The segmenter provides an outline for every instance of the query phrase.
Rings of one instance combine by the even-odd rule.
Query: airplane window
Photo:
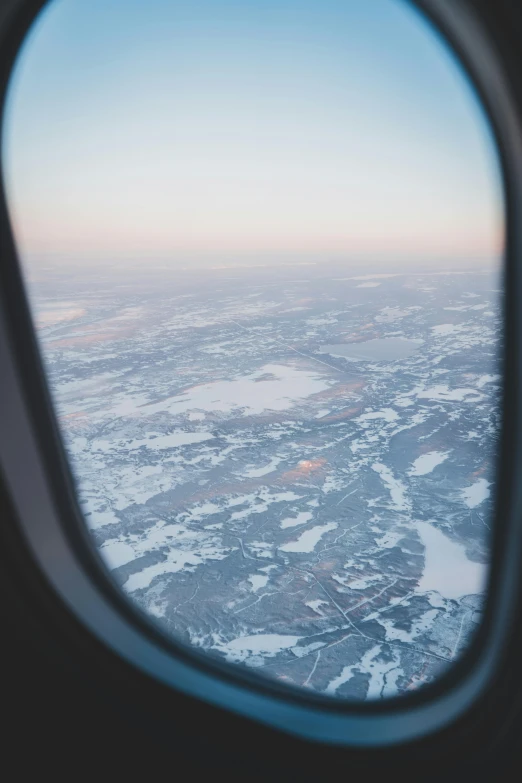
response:
[[[503,196],[497,152],[484,111],[464,71],[442,38],[416,8],[401,0],[192,0],[54,0],[42,11],[19,55],[9,92],[2,150],[10,212],[47,376],[85,521],[102,561],[123,593],[174,639],[257,674],[338,699],[371,701],[405,694],[437,679],[465,652],[481,620],[487,586],[501,401]]]

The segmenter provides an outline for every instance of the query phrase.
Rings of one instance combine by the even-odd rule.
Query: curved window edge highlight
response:
[[[424,735],[439,728],[469,707],[487,684],[505,638],[510,601],[509,594],[514,583],[521,536],[515,536],[514,520],[508,518],[503,524],[513,533],[511,551],[502,553],[505,559],[503,583],[490,596],[489,603],[496,602],[494,610],[490,610],[487,639],[483,639],[472,666],[466,665],[466,655],[453,674],[441,677],[437,685],[411,697],[389,700],[372,711],[372,705],[357,705],[353,703],[320,703],[301,691],[295,703],[281,691],[278,697],[270,696],[270,683],[252,677],[249,689],[240,686],[241,676],[229,670],[228,681],[212,673],[213,662],[200,659],[209,666],[206,672],[169,653],[119,612],[117,606],[106,597],[78,562],[60,522],[37,445],[38,437],[31,424],[30,412],[24,405],[24,380],[20,374],[16,352],[6,339],[7,334],[2,328],[0,348],[7,371],[5,386],[9,404],[1,415],[10,417],[5,423],[21,441],[27,459],[25,475],[31,477],[35,491],[30,498],[25,491],[19,468],[7,450],[8,437],[1,444],[2,462],[26,533],[36,557],[52,584],[92,632],[131,662],[164,682],[190,694],[300,736],[331,743],[367,746],[389,745]],[[515,184],[521,158],[520,142],[517,137],[518,120],[493,56],[479,29],[475,29],[464,5],[441,2],[427,2],[423,4],[443,28],[447,27],[470,65],[493,118],[508,163],[515,161],[511,175]]]

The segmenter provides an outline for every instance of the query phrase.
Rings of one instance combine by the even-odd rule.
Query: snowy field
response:
[[[313,267],[286,272],[225,270],[165,279],[151,273],[122,280],[109,275],[101,281],[63,274],[32,286],[36,318],[62,430],[74,470],[86,521],[102,559],[117,584],[171,636],[200,650],[294,686],[311,688],[336,698],[377,699],[412,690],[440,675],[468,645],[480,620],[487,582],[494,493],[493,476],[499,421],[500,314],[497,281],[488,274],[367,275],[318,272]]]

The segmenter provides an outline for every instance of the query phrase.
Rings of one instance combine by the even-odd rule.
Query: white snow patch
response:
[[[286,528],[297,526],[305,524],[313,518],[313,514],[310,512],[299,512],[297,517],[289,517],[282,520],[280,524],[281,528],[285,529]]]
[[[382,537],[376,540],[376,544],[379,549],[389,549],[395,547],[400,539],[403,537],[404,533],[397,531],[387,531]]]
[[[346,586],[354,590],[361,590],[365,589],[376,582],[382,581],[383,577],[380,573],[375,575],[371,576],[354,580],[350,582],[346,582]]]
[[[370,674],[370,679],[366,699],[373,700],[396,693],[396,681],[399,675],[403,673],[399,665],[399,656],[395,653],[391,661],[386,662],[378,660],[382,647],[381,645],[377,645],[367,652],[363,657],[359,665],[359,671]]]
[[[316,372],[275,364],[267,364],[249,375],[230,380],[222,380],[195,386],[180,394],[160,402],[144,406],[139,410],[147,416],[162,411],[168,412],[174,415],[194,410],[214,411],[246,415],[260,414],[267,410],[278,411],[289,409],[299,401],[328,388],[332,384]]]
[[[341,686],[352,678],[355,673],[370,674],[366,699],[373,700],[395,694],[397,690],[396,681],[403,672],[399,665],[399,659],[396,653],[391,661],[386,662],[378,660],[382,649],[382,645],[375,645],[365,653],[359,663],[349,666],[345,666],[337,677],[331,680],[325,690],[327,694],[334,695]]]
[[[483,386],[489,383],[496,382],[501,380],[501,376],[497,374],[493,375],[489,374],[490,375],[484,375],[480,377],[477,381],[477,388],[483,388]]]
[[[338,527],[337,523],[332,522],[324,525],[315,526],[309,530],[303,532],[300,537],[296,540],[283,545],[278,548],[282,551],[300,553],[311,553],[324,534]]]
[[[160,450],[198,443],[211,439],[215,436],[208,432],[201,432],[189,433],[182,431],[177,431],[167,435],[158,435],[152,434],[145,438],[131,440],[127,442],[121,439],[116,439],[111,441],[105,440],[94,440],[92,444],[92,451],[107,452],[114,450],[119,450],[132,451],[144,447],[151,450]]]
[[[449,452],[441,452],[433,451],[422,455],[414,461],[411,468],[408,472],[408,475],[413,476],[422,476],[431,473],[438,465],[443,463],[449,457]]]
[[[307,645],[292,647],[291,651],[294,655],[299,658],[304,656],[316,650],[325,646],[325,642],[313,642]]]
[[[396,421],[399,417],[396,411],[391,408],[386,408],[379,411],[374,411],[362,414],[355,418],[354,421],[359,423],[373,420],[382,419],[390,423]]]
[[[288,502],[300,499],[302,496],[298,495],[291,491],[275,493],[271,493],[267,488],[260,489],[260,491],[235,497],[230,499],[227,504],[228,508],[244,504],[249,504],[247,508],[240,511],[233,512],[230,517],[230,520],[234,520],[246,518],[253,514],[263,513],[268,509],[270,504],[276,502]],[[263,502],[255,502],[260,500]]]
[[[248,577],[249,580],[252,586],[252,591],[256,592],[267,584],[269,579],[268,575],[254,574]]]
[[[330,681],[325,690],[324,693],[330,695],[335,695],[340,686],[349,681],[354,675],[357,670],[357,666],[345,666],[339,675]]]
[[[316,613],[321,616],[324,616],[324,612],[322,611],[321,607],[328,604],[329,602],[325,600],[320,599],[316,599],[305,603],[305,605],[312,609]]]
[[[417,392],[418,399],[425,399],[441,401],[457,401],[474,402],[482,400],[483,396],[474,389],[470,388],[459,388],[450,390],[448,385],[438,385]]]
[[[376,618],[381,626],[385,628],[387,641],[401,641],[407,643],[411,643],[421,634],[429,630],[432,626],[435,619],[439,613],[437,607],[426,611],[423,615],[413,620],[409,631],[395,627],[393,621],[389,619],[380,617]]]
[[[100,547],[99,552],[109,569],[115,569],[135,559],[136,555],[133,548],[127,543],[118,539],[112,539],[107,541]]]
[[[490,488],[491,483],[485,479],[481,478],[471,485],[463,489],[461,492],[464,502],[469,508],[474,508],[479,505],[484,501],[490,497]]]
[[[445,336],[449,335],[453,333],[457,330],[454,324],[443,324],[432,327],[432,331],[434,335],[441,336]]]
[[[230,550],[226,550],[218,547],[203,547],[197,551],[186,551],[170,548],[167,558],[159,563],[147,567],[138,572],[131,574],[122,587],[129,592],[148,587],[157,576],[178,572],[188,567],[195,567],[200,565],[207,560],[219,560],[223,559],[228,555]]]
[[[395,478],[392,472],[388,467],[381,463],[374,463],[371,468],[379,474],[385,486],[389,489],[392,501],[397,510],[404,511],[408,511],[411,507],[406,495],[406,487],[400,480]]]
[[[218,513],[222,509],[216,504],[212,502],[207,501],[194,505],[187,513],[188,517],[192,519],[199,519],[204,516]]]
[[[275,456],[267,465],[259,468],[254,468],[244,471],[242,475],[247,478],[256,478],[261,477],[269,473],[274,471],[277,466],[283,459]]]
[[[435,591],[445,598],[452,599],[458,599],[464,596],[481,593],[484,588],[487,569],[486,565],[468,560],[464,546],[453,541],[428,522],[420,521],[415,524],[425,549],[425,562],[423,574],[416,590],[419,594]]]
[[[340,477],[336,477],[333,473],[327,474],[327,476],[321,488],[321,491],[326,494],[332,491],[341,490],[345,487],[345,482],[346,480],[344,476]]]
[[[227,661],[232,662],[245,662],[253,655],[262,655],[265,657],[273,657],[283,650],[295,647],[302,637],[293,635],[271,634],[255,634],[236,638],[224,644],[219,642],[213,647],[225,653]]]

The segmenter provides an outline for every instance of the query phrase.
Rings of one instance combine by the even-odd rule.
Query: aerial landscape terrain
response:
[[[495,458],[500,426],[501,285],[498,273],[486,270],[377,271],[327,263],[199,270],[138,267],[132,270],[53,267],[28,283],[44,361],[83,513],[98,554],[123,592],[175,640],[274,680],[337,698],[373,701],[414,690],[445,672],[469,644],[481,618],[486,593],[494,495]]]

